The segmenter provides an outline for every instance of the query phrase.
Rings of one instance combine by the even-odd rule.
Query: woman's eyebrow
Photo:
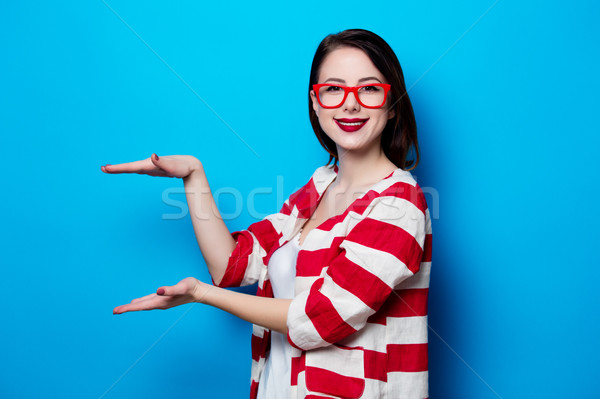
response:
[[[362,83],[366,81],[376,80],[377,81],[380,83],[382,83],[382,82],[379,78],[373,76],[369,77],[360,78],[357,83]],[[331,77],[333,78],[330,78],[326,79],[324,83],[331,82],[336,82],[344,84],[347,82],[343,79]]]
[[[345,83],[345,80],[337,78],[329,78],[325,80],[324,83],[330,82],[331,81],[341,83]]]
[[[375,80],[379,82],[379,83],[383,83],[382,82],[379,78],[375,77],[364,77],[366,78],[362,78],[357,82],[361,83],[366,81]]]

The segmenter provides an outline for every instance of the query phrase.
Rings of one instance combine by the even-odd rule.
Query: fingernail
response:
[[[157,160],[159,160],[159,156],[156,154],[155,153],[156,159]]]
[[[157,290],[157,294],[160,295],[164,295],[165,291],[165,290],[161,288]]]

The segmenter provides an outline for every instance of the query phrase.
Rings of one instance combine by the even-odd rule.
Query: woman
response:
[[[168,308],[189,302],[199,302],[217,307],[253,323],[251,398],[424,398],[428,397],[427,350],[427,301],[431,255],[431,224],[424,196],[410,173],[419,160],[415,121],[398,60],[386,42],[374,33],[363,30],[348,30],[326,37],[319,45],[312,64],[309,86],[309,116],[317,138],[330,155],[328,164],[317,169],[307,184],[287,199],[279,213],[271,215],[242,231],[230,234],[218,213],[201,162],[190,156],[152,156],[146,160],[102,167],[105,173],[135,173],[183,178],[196,237],[213,279],[214,287],[190,277],[173,286],[160,287],[157,292],[113,309],[116,314],[131,311]],[[219,288],[256,283],[259,287],[256,297]],[[415,161],[406,160],[412,146]]]

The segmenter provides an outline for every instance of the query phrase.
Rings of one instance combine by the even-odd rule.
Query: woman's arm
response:
[[[216,307],[249,322],[287,335],[287,316],[289,307],[292,299],[284,299],[260,297],[236,292],[217,287],[207,285],[206,294],[198,302]]]
[[[158,157],[155,153],[149,158],[138,161],[113,165],[105,165],[101,167],[102,171],[109,174],[130,173],[144,174],[154,176],[183,178],[191,218],[198,244],[206,262],[210,273],[215,283],[219,284],[226,270],[229,257],[236,245],[218,210],[213,197],[201,162],[196,158],[192,156],[179,155]]]
[[[121,314],[126,312],[143,310],[166,309],[188,303],[197,302],[213,306],[223,310],[247,321],[287,335],[287,327],[286,323],[288,310],[291,300],[260,297],[230,291],[204,283],[192,277],[187,277],[174,286],[166,286],[158,288],[156,293],[135,299],[129,304],[116,307],[113,311],[114,314]]]
[[[221,216],[212,195],[208,181],[201,164],[187,176],[183,178],[190,216],[197,241],[210,273],[216,285],[220,283],[225,273],[230,255],[235,248],[236,243]]]

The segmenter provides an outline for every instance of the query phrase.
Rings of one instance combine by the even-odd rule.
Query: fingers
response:
[[[165,309],[184,304],[194,302],[194,294],[197,287],[200,283],[197,279],[189,277],[182,280],[174,286],[165,286],[159,287],[155,293],[134,299],[128,304],[118,306],[113,309],[113,314],[120,314],[133,311],[160,309]]]
[[[159,287],[157,290],[156,295],[163,296],[171,296],[184,295],[189,294],[189,293],[186,286],[182,285],[181,282],[174,286],[167,286]]]
[[[113,310],[113,314],[121,314],[132,311],[147,310],[149,310],[148,309],[140,307],[139,304],[126,304],[128,305],[123,305],[115,307]]]
[[[179,293],[186,293],[180,287],[174,286],[167,286],[158,288],[157,292],[141,297],[133,299],[129,304],[118,306],[113,309],[113,314],[120,314],[132,311],[147,310],[156,309],[164,307],[169,299],[164,297],[180,295]]]
[[[113,314],[120,314],[133,311],[150,310],[163,308],[165,305],[165,299],[154,294],[151,294],[144,297],[135,299],[128,304],[118,306],[113,309]]]
[[[124,310],[124,306],[118,306],[113,309],[113,314],[121,314],[125,312],[127,310]]]
[[[138,298],[133,299],[130,303],[137,303],[154,297],[158,295],[161,296],[169,296],[180,295],[186,292],[181,292],[182,290],[174,288],[177,286],[169,287],[171,286],[164,286],[159,288],[158,288],[156,293],[154,293]]]
[[[101,167],[101,170],[107,173],[134,173],[141,170],[148,169],[148,167],[152,165],[148,158],[143,160],[130,162],[117,164],[114,165],[108,164]]]
[[[160,157],[155,153],[153,153],[150,158],[151,161],[155,168],[162,173],[162,176],[173,177],[183,177],[180,170],[181,168],[181,160],[170,156],[166,156]]]
[[[155,165],[160,167],[159,163],[160,161],[159,156],[155,153],[153,153],[150,158],[151,160],[154,164]]]
[[[130,303],[135,303],[143,301],[157,295],[154,293],[142,297],[133,299]]]
[[[101,166],[101,170],[105,173],[111,174],[124,173],[135,173],[156,176],[183,178],[187,176],[194,170],[201,170],[202,164],[194,157],[185,155],[163,156],[159,157],[155,152],[148,158],[143,160],[113,165],[108,164]]]
[[[111,174],[128,173],[134,173],[151,175],[156,176],[165,176],[166,173],[154,164],[152,158],[147,158],[147,159],[136,161],[112,165],[110,164],[102,165],[101,170],[105,173]]]

